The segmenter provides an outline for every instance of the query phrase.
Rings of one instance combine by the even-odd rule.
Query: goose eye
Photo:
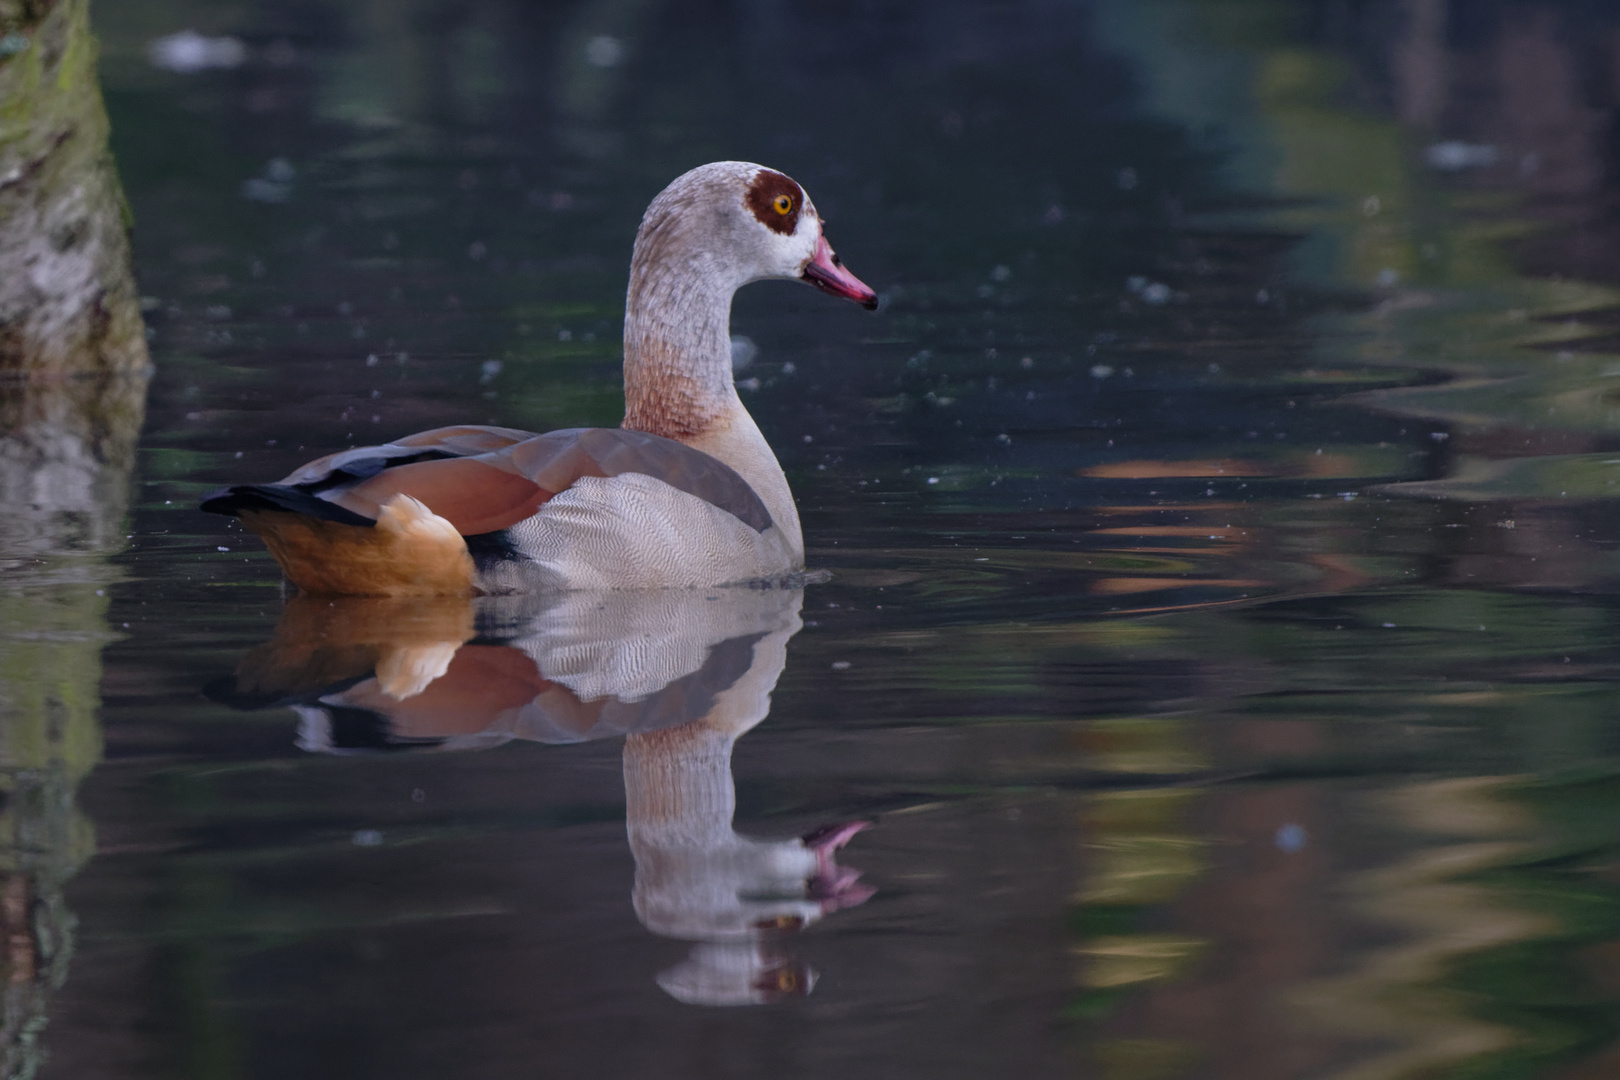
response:
[[[793,208],[793,201],[790,196],[783,194],[776,197],[772,203],[773,207],[778,214],[785,216],[791,212]]]

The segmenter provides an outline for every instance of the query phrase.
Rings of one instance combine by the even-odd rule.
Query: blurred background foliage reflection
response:
[[[1202,1077],[1599,1077],[1620,1070],[1619,604],[1619,228],[1620,14],[1581,0],[1134,0],[884,3],[157,2],[95,9],[112,149],[133,214],[136,279],[155,365],[129,502],[105,498],[128,541],[94,606],[96,629],[118,628],[100,680],[107,760],[82,786],[102,847],[66,893],[86,930],[45,1037],[59,1075],[494,1075],[543,1055],[564,1075],[751,1075],[765,1062],[804,1075]],[[835,576],[808,591],[771,716],[734,749],[738,827],[785,837],[830,820],[879,819],[849,850],[878,892],[805,938],[823,986],[796,1004],[697,1016],[655,995],[662,952],[630,919],[617,748],[532,748],[361,760],[297,754],[288,715],[243,717],[196,695],[270,633],[281,605],[275,568],[257,545],[188,509],[222,481],[274,477],[325,451],[457,420],[542,428],[615,423],[625,264],[642,207],[676,173],[717,157],[762,160],[805,183],[847,263],[884,295],[876,318],[783,285],[745,290],[733,313],[738,383],[795,485],[812,562]],[[63,801],[63,860],[78,867],[90,833]],[[87,728],[62,776],[76,782],[100,752]]]

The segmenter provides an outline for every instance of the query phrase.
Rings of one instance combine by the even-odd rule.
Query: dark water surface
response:
[[[4,665],[57,664],[70,732],[7,735],[14,772],[57,777],[5,812],[28,817],[55,987],[22,1024],[47,1054],[40,1076],[285,1077],[1604,1077],[1620,1074],[1620,389],[1616,129],[1620,108],[1620,21],[1600,3],[1013,0],[997,4],[246,2],[101,4],[102,76],[156,366],[117,554],[17,549],[0,571],[17,630]],[[832,576],[799,592],[495,605],[292,604],[258,540],[192,507],[228,480],[270,480],[327,451],[461,420],[537,429],[619,421],[619,327],[630,244],[644,205],[674,175],[713,158],[760,160],[803,182],[846,263],[885,296],[875,316],[786,283],[751,286],[735,304],[745,398],[794,484],[812,564]],[[230,66],[180,73],[154,63],[149,43],[189,27],[242,43]],[[797,836],[870,821],[819,867]]]

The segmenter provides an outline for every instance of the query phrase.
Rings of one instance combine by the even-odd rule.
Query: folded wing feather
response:
[[[640,472],[700,498],[733,515],[761,533],[773,524],[763,502],[742,477],[716,458],[675,441],[642,432],[599,428],[566,429],[538,435],[507,428],[461,425],[419,433],[385,445],[346,450],[309,463],[274,485],[243,485],[220,490],[203,501],[203,510],[234,515],[245,509],[283,509],[344,522],[375,521],[381,506],[400,494],[415,498],[467,537],[501,531],[533,515],[541,505],[582,477],[608,477]]]

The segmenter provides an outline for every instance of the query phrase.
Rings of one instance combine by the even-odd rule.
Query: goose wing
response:
[[[597,428],[564,429],[539,435],[508,428],[462,425],[423,432],[379,446],[350,449],[306,464],[276,484],[231,486],[212,493],[201,503],[202,510],[235,516],[244,510],[278,510],[349,525],[370,526],[376,522],[381,507],[399,494],[415,498],[465,537],[499,532],[533,515],[545,502],[586,476],[610,478],[627,473],[645,474],[706,501],[763,533],[773,522],[761,499],[735,470],[707,454],[670,439],[638,431]]]

